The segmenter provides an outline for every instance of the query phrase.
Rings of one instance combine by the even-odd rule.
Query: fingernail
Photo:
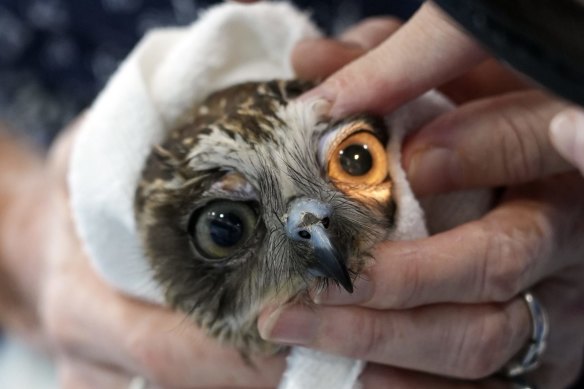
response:
[[[457,175],[461,175],[461,165],[456,153],[449,149],[438,147],[432,147],[413,152],[410,158],[404,164],[410,184],[417,194],[423,194],[439,192],[450,187]]]
[[[584,170],[584,151],[579,149],[584,147],[584,113],[579,111],[570,109],[557,114],[550,123],[550,137],[554,146],[562,156],[572,163],[577,165],[582,170]]]
[[[328,305],[352,305],[365,303],[373,296],[373,285],[371,281],[365,278],[358,278],[354,284],[354,289],[353,293],[349,293],[344,289],[336,285],[332,285],[325,289],[314,293],[312,296],[313,301],[317,304]]]
[[[267,319],[258,323],[258,328],[260,335],[263,339],[277,343],[300,345],[309,345],[315,337],[317,332],[318,320],[316,314],[308,308],[296,305],[292,305],[278,308],[268,315]]]

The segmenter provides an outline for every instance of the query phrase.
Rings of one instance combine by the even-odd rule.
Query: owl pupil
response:
[[[244,234],[244,228],[242,220],[234,213],[221,213],[211,212],[209,216],[209,232],[214,243],[222,247],[231,247],[237,245],[241,240]]]
[[[361,176],[367,174],[371,169],[373,165],[373,159],[367,145],[361,144],[353,144],[340,151],[339,155],[341,166],[345,172],[352,176]]]

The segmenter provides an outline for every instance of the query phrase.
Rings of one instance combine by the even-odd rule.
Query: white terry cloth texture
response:
[[[208,10],[190,27],[155,30],[147,35],[124,62],[90,109],[76,139],[70,165],[69,182],[75,224],[91,262],[99,274],[113,286],[130,295],[156,303],[164,304],[162,291],[155,282],[147,261],[141,250],[133,209],[134,194],[144,163],[153,146],[163,140],[166,133],[188,108],[201,102],[213,92],[242,82],[294,78],[294,73],[289,59],[293,46],[300,40],[321,35],[307,16],[286,3],[261,2],[253,5],[226,3]],[[393,180],[398,212],[396,228],[390,239],[412,239],[427,236],[422,209],[412,193],[399,163],[401,141],[406,133],[452,107],[447,100],[435,92],[430,93],[401,108],[387,118],[392,138],[389,147],[390,171]],[[280,387],[284,389],[355,388],[364,362],[295,347],[288,358],[289,366]],[[467,212],[466,218],[477,214]]]

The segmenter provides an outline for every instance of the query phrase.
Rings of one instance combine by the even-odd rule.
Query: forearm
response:
[[[38,277],[42,269],[39,250],[40,244],[36,238],[42,238],[37,220],[41,220],[40,215],[36,214],[41,202],[35,199],[42,198],[43,176],[42,155],[5,132],[0,128],[0,325],[8,331],[13,332],[35,341],[38,335],[37,304],[38,287],[39,287]]]

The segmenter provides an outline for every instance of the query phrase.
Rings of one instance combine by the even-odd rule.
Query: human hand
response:
[[[490,78],[495,88],[482,89],[483,96],[496,96],[468,104],[431,123],[410,139],[403,153],[411,182],[418,194],[429,194],[460,189],[506,185],[517,185],[506,192],[500,205],[481,220],[418,242],[393,242],[379,245],[375,264],[363,278],[370,280],[356,286],[356,295],[346,295],[333,289],[316,299],[323,307],[311,312],[295,306],[264,312],[259,324],[262,335],[271,340],[305,345],[389,365],[437,374],[476,379],[493,373],[509,360],[526,342],[530,329],[529,317],[524,303],[516,297],[519,292],[534,286],[535,293],[549,311],[552,333],[542,365],[534,375],[534,380],[544,387],[563,387],[573,380],[581,365],[583,311],[582,262],[582,202],[577,193],[584,190],[581,178],[574,174],[553,178],[543,178],[571,169],[550,146],[548,127],[552,117],[565,108],[565,104],[533,90],[497,96],[497,88],[525,89],[526,85],[511,74],[494,66],[501,77]],[[493,381],[468,384],[371,364],[364,376],[365,384],[375,388],[382,383],[407,387],[492,387]],[[442,148],[444,158],[417,166],[433,150]],[[341,48],[328,41],[321,49],[358,53],[360,48]],[[363,88],[367,95],[372,89],[363,83],[361,90],[351,85],[350,91],[357,101]],[[472,91],[471,77],[465,76],[457,84]],[[286,328],[282,323],[294,323],[296,328],[306,328],[303,333]],[[411,95],[398,89],[394,102]],[[509,88],[504,78],[512,79],[516,87]],[[450,165],[451,159],[457,159],[458,169]],[[298,52],[306,49],[301,47],[295,52],[298,71]],[[305,98],[321,95],[319,89]],[[337,73],[347,72],[357,61]],[[360,305],[341,308],[333,305]],[[379,102],[382,113],[387,108]]]
[[[275,387],[284,368],[283,358],[252,358],[255,367],[245,362],[237,351],[219,345],[183,315],[172,312],[165,308],[151,305],[125,297],[104,283],[93,271],[77,237],[72,224],[65,181],[72,134],[66,134],[53,149],[45,173],[45,186],[37,191],[30,203],[36,205],[34,214],[24,216],[36,220],[36,228],[21,236],[16,247],[33,248],[38,263],[39,281],[36,296],[41,328],[54,355],[62,388],[127,388],[134,377],[145,377],[149,387],[171,388]]]
[[[485,60],[487,56],[480,47],[463,33],[432,3],[428,2],[424,4],[417,13],[388,39],[381,33],[365,27],[374,37],[356,41],[353,37],[344,40],[358,43],[352,52],[341,50],[328,40],[329,47],[325,46],[319,41],[308,41],[298,46],[293,54],[292,61],[299,76],[312,78],[316,75],[329,76],[325,81],[307,95],[306,98],[318,97],[328,100],[332,105],[330,112],[331,117],[339,117],[358,112],[368,112],[382,114],[390,113],[398,106],[430,89],[443,84],[463,74]],[[349,59],[354,60],[330,76],[330,70],[346,64]],[[320,45],[318,51],[310,45],[316,44]],[[358,36],[363,37],[364,33],[359,30]],[[313,71],[320,67],[321,71]]]
[[[531,324],[525,304],[517,295],[523,290],[532,289],[548,312],[551,332],[541,365],[530,379],[542,388],[561,388],[573,381],[580,368],[584,341],[582,331],[584,325],[583,246],[582,242],[584,209],[581,194],[584,189],[584,182],[578,175],[570,174],[509,189],[499,206],[482,219],[430,238],[412,242],[386,242],[377,247],[374,263],[355,284],[355,292],[352,296],[332,287],[325,294],[313,296],[319,308],[307,309],[297,306],[289,306],[262,313],[259,323],[260,332],[266,339],[287,344],[296,344],[375,362],[363,377],[367,388],[397,386],[396,375],[404,387],[448,387],[445,381],[426,374],[405,373],[397,368],[467,379],[479,379],[495,373],[527,343]],[[492,383],[482,382],[473,387],[491,387]]]

